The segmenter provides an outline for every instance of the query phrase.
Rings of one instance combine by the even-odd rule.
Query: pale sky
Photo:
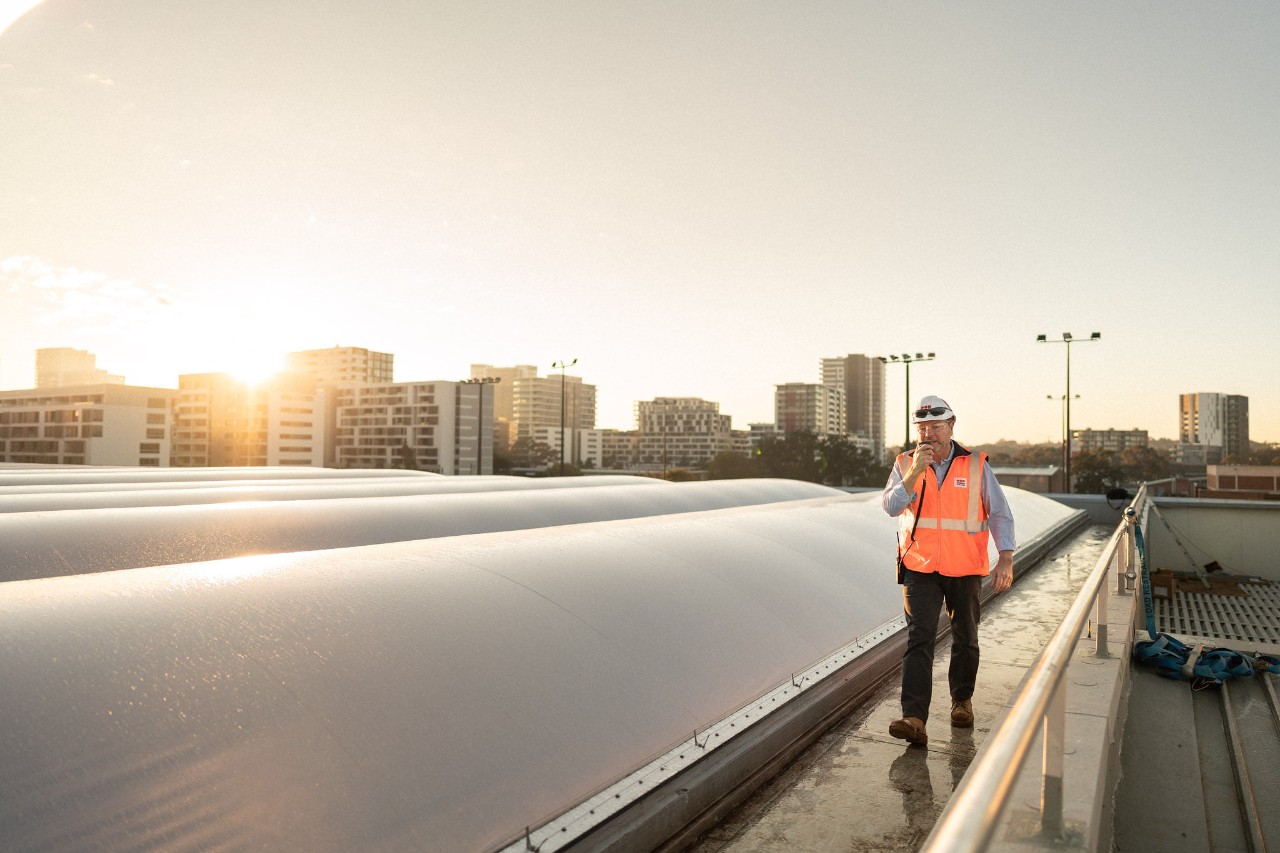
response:
[[[134,383],[174,387],[179,373],[245,369],[293,350],[345,345],[395,353],[397,380],[464,379],[472,363],[540,365],[577,357],[575,374],[598,386],[599,427],[633,428],[633,402],[665,394],[717,400],[736,428],[772,419],[775,383],[818,380],[821,357],[935,351],[937,359],[911,368],[911,397],[939,393],[957,409],[960,441],[1060,441],[1066,347],[1034,343],[1037,333],[1104,337],[1071,350],[1072,427],[1148,429],[1154,437],[1176,437],[1178,393],[1208,391],[1249,395],[1253,440],[1280,440],[1280,3],[1123,2],[574,2],[273,0],[51,0],[0,4],[0,92],[0,388],[31,388],[36,347],[71,346],[96,352],[99,366]],[[903,367],[887,369],[887,435],[903,436]]]

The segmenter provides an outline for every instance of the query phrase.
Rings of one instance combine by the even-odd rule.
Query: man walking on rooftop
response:
[[[954,727],[973,727],[972,701],[979,662],[978,628],[982,579],[991,572],[993,592],[1008,590],[1013,580],[1014,522],[1008,503],[983,453],[967,450],[952,439],[956,416],[944,399],[926,395],[912,415],[919,435],[918,447],[897,457],[882,496],[882,507],[891,516],[899,518],[898,551],[898,582],[902,584],[908,636],[902,671],[902,718],[890,724],[889,734],[914,744],[927,745],[926,723],[931,699],[934,653],[940,608],[945,605],[952,629],[952,651],[948,677],[952,701],[950,719]],[[999,556],[992,571],[988,551],[989,532],[994,536]]]

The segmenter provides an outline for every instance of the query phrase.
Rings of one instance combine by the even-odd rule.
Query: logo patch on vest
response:
[[[958,488],[967,488],[967,478],[956,477],[954,481],[955,486]]]

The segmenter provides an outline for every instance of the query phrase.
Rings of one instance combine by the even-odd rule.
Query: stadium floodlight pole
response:
[[[1066,347],[1066,393],[1064,397],[1064,474],[1067,493],[1073,493],[1071,474],[1071,460],[1070,403],[1071,397],[1070,374],[1070,348],[1072,343],[1085,343],[1100,340],[1102,333],[1094,331],[1089,338],[1074,339],[1072,332],[1063,332],[1060,339],[1048,339],[1045,334],[1037,335],[1036,341],[1040,343],[1064,343]]]
[[[462,380],[463,384],[472,384],[479,385],[478,391],[479,395],[477,421],[477,462],[476,475],[482,475],[484,410],[483,406],[485,385],[499,383],[502,377],[481,377],[479,378],[471,378]]]
[[[575,365],[579,359],[575,358],[566,363],[563,359],[552,364],[552,369],[560,369],[562,376],[560,429],[559,442],[561,444],[560,475],[564,477],[565,469],[565,407],[565,370],[569,367]]]
[[[931,352],[926,354],[918,352],[913,356],[908,353],[904,353],[900,356],[896,355],[891,355],[887,357],[878,357],[881,362],[886,364],[891,363],[905,365],[905,428],[904,449],[911,447],[911,410],[912,406],[910,391],[910,364],[917,362],[922,362],[935,360],[935,353]]]
[[[1051,400],[1059,400],[1063,405],[1063,411],[1061,425],[1064,446],[1068,439],[1068,422],[1066,414],[1069,401],[1067,395],[1054,395],[1050,394],[1045,397]],[[1073,399],[1080,399],[1082,395],[1074,394]]]

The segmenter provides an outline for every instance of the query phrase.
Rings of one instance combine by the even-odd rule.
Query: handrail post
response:
[[[1118,564],[1116,568],[1117,572],[1117,578],[1116,593],[1123,596],[1129,588],[1130,550],[1130,536],[1128,525],[1124,525],[1116,555]]]
[[[1106,584],[1102,584],[1093,600],[1097,605],[1097,610],[1093,616],[1098,622],[1098,639],[1097,646],[1093,648],[1093,657],[1111,657],[1111,653],[1107,648],[1107,591]]]
[[[1065,740],[1065,716],[1067,680],[1063,677],[1054,689],[1042,719],[1043,765],[1041,811],[1041,829],[1047,835],[1059,838],[1063,829],[1064,762]]]

